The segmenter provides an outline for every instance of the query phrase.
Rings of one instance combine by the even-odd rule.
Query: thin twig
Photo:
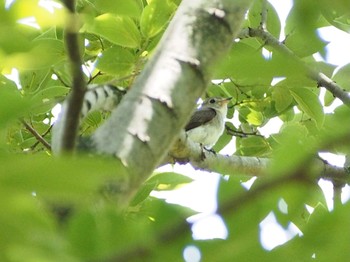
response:
[[[248,37],[257,37],[264,41],[265,44],[270,46],[274,48],[275,50],[280,52],[297,62],[300,66],[304,68],[307,73],[308,77],[316,81],[318,86],[321,86],[325,88],[330,92],[336,97],[340,99],[344,104],[350,107],[350,94],[325,75],[308,66],[304,61],[295,55],[293,51],[291,50],[272,35],[269,32],[261,30],[260,28],[248,28],[241,32],[241,38]]]
[[[225,127],[227,134],[234,136],[240,137],[244,138],[250,136],[255,136],[264,137],[263,135],[259,134],[258,135],[258,131],[252,132],[245,132],[237,130],[235,130],[229,126],[227,125],[225,125]]]
[[[66,87],[70,87],[70,85],[63,80],[63,79],[58,72],[57,72],[52,68],[51,70],[52,72],[62,84]]]
[[[43,139],[48,133],[50,133],[51,130],[53,126],[52,123],[49,128],[41,135]],[[34,150],[36,147],[40,142],[41,141],[37,141],[31,148],[31,150]]]
[[[261,30],[266,31],[267,31],[267,19],[268,15],[267,17],[268,11],[267,4],[267,0],[263,0],[262,2],[261,19],[260,26]]]
[[[23,120],[21,120],[22,123],[29,132],[42,144],[49,150],[51,150],[51,146],[35,129]]]
[[[342,205],[341,197],[342,193],[342,188],[346,185],[343,183],[337,183],[333,182],[333,207],[334,209]]]

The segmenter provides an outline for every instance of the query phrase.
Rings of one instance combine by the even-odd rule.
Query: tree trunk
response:
[[[180,131],[184,127],[196,105],[196,101],[204,92],[210,80],[210,73],[217,60],[228,52],[234,38],[239,32],[246,13],[253,0],[183,0],[155,52],[134,85],[123,99],[118,107],[113,111],[111,116],[96,132],[92,138],[98,152],[103,154],[113,155],[120,159],[130,172],[130,183],[124,194],[130,196],[158,165],[170,148]]]

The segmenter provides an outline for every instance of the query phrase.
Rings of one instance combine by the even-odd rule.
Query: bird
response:
[[[232,98],[232,97],[227,98],[217,97],[212,97],[206,99],[198,109],[194,112],[189,121],[185,127],[186,133],[189,139],[195,142],[200,144],[207,149],[211,149],[216,143],[224,131],[225,124],[225,120],[227,113],[227,105]]]

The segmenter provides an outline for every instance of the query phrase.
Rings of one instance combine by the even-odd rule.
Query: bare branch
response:
[[[163,160],[162,164],[173,163],[177,162],[181,164],[190,163],[195,168],[210,172],[216,172],[225,175],[236,175],[257,176],[261,176],[265,175],[268,166],[271,160],[267,158],[237,156],[233,155],[231,156],[218,154],[205,150],[197,143],[192,142],[190,139],[187,139],[185,132],[182,132],[170,151],[167,157]],[[326,162],[316,158],[312,163],[313,169],[316,173],[316,178],[320,179],[320,178],[331,181],[338,184],[350,184],[350,177],[344,168],[333,166]]]
[[[297,62],[300,66],[304,68],[310,78],[316,81],[318,86],[321,86],[325,88],[330,92],[336,97],[340,99],[343,103],[350,107],[350,94],[347,92],[321,72],[316,71],[315,69],[311,68],[306,64],[298,57],[287,47],[272,35],[270,33],[259,28],[255,29],[251,28],[247,28],[241,32],[241,38],[248,37],[257,37],[264,41],[266,45],[272,46],[275,50],[280,52]]]
[[[48,150],[51,150],[51,145],[45,140],[43,136],[42,136],[31,126],[23,120],[21,120],[22,123],[25,127],[38,141],[39,142],[45,146]]]
[[[205,150],[197,143],[193,142],[188,138],[183,130],[173,146],[163,164],[175,162],[182,163],[190,163],[195,168],[207,171],[220,173],[223,175],[238,175],[236,174],[251,176],[260,176],[264,173],[269,162],[270,159],[254,157],[232,156],[218,154]]]

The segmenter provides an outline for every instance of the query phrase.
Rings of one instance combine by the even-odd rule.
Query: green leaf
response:
[[[4,76],[5,75],[0,74],[0,88],[6,88],[14,90],[18,88],[17,87],[16,83]]]
[[[273,6],[268,2],[266,1],[266,7],[267,16],[266,27],[267,31],[277,38],[279,38],[280,34],[281,26],[279,18],[277,13]],[[257,0],[256,2],[255,0],[253,6],[249,9],[248,18],[250,23],[250,27],[253,28],[257,28],[260,26],[261,20],[261,13],[265,11],[263,10],[262,9],[262,0]]]
[[[121,0],[112,0],[114,1],[108,0],[96,0],[95,4],[97,8],[104,12],[110,12],[117,15],[122,15],[134,17],[138,17],[141,13],[141,7],[138,0],[127,0],[129,1]]]
[[[102,119],[101,112],[95,111],[94,112],[90,112],[86,117],[84,120],[84,124],[85,123],[90,126],[95,127],[96,127],[101,123]]]
[[[65,51],[64,46],[62,41],[55,39],[38,39],[33,41],[32,42],[32,48],[29,52],[23,53],[13,54],[7,57],[6,64],[7,67],[13,67],[21,69],[30,70],[34,70],[43,69],[54,65],[64,60],[65,58]]]
[[[318,98],[313,92],[306,88],[291,88],[290,91],[295,100],[296,100],[298,104],[300,109],[309,116],[316,121],[318,127],[322,127],[324,120],[324,115],[323,108]]]
[[[108,49],[103,52],[101,56],[97,60],[96,67],[103,72],[114,75],[119,76],[127,75],[131,73],[133,69],[135,61],[134,55],[129,51],[123,48],[117,46],[113,46],[113,47]]]
[[[149,183],[156,183],[158,187],[160,185],[162,186],[157,188],[159,190],[169,190],[174,189],[178,186],[182,184],[186,184],[191,182],[194,180],[187,176],[180,174],[172,172],[165,172],[161,173],[157,173],[151,176],[147,181]]]
[[[306,57],[318,52],[325,54],[324,48],[327,44],[321,39],[317,33],[318,24],[320,13],[319,5],[315,5],[310,1],[296,1],[293,6],[293,7],[288,16],[286,22],[285,32],[288,37],[286,38],[285,42],[286,46],[292,50],[297,56],[302,57]],[[308,41],[304,41],[307,37]]]
[[[52,109],[54,105],[56,105],[59,98],[61,98],[61,99],[67,95],[70,90],[71,89],[63,86],[50,86],[52,87],[45,88],[41,90],[31,97],[33,98],[30,99],[31,103],[31,108],[30,113],[33,115],[41,114],[45,114],[50,110]]]
[[[143,201],[147,199],[152,191],[157,188],[158,182],[156,181],[152,181],[150,182],[148,181],[143,184],[134,197],[131,201],[130,204],[130,206],[135,206],[139,204]]]
[[[243,107],[239,108],[239,116],[240,120],[242,120],[256,126],[259,126],[263,124],[265,120],[265,118],[263,114],[259,111],[258,111],[246,106],[241,106]]]
[[[307,34],[304,33],[296,30],[289,34],[285,41],[285,45],[294,52],[297,56],[302,57],[306,57],[316,53],[319,52],[322,54],[326,54],[324,49],[328,43],[321,39],[317,33],[315,32],[310,32]],[[306,36],[308,37],[308,41],[304,41]]]
[[[70,88],[63,86],[51,86],[41,90],[34,95],[32,99],[35,101],[42,101],[46,99],[49,99],[63,97],[67,95],[70,90]]]
[[[140,47],[141,38],[140,33],[137,27],[131,18],[123,16],[118,16],[108,13],[96,17],[93,21],[87,21],[85,28],[87,32],[93,33],[101,36],[105,38],[109,41],[113,43],[124,47],[135,48]]]
[[[4,127],[10,121],[16,120],[18,117],[22,116],[28,111],[30,104],[30,102],[22,97],[21,96],[18,90],[6,87],[1,87],[0,90],[0,127]]]
[[[246,138],[237,138],[236,142],[237,144],[237,149],[236,153],[243,156],[266,156],[266,155],[270,150],[271,149],[268,142],[267,142],[265,138],[258,136],[250,136]]]
[[[275,107],[278,112],[282,112],[283,111],[289,107],[293,100],[293,98],[290,93],[288,89],[283,87],[278,86],[274,86],[272,90],[272,101],[276,102],[275,103]]]
[[[220,152],[224,147],[228,145],[228,143],[232,140],[232,136],[228,135],[224,133],[219,139],[215,145],[214,144],[213,150],[216,152]]]
[[[273,151],[271,157],[273,160],[270,165],[268,173],[272,175],[280,174],[287,174],[291,172],[302,163],[304,159],[315,153],[317,142],[312,136],[308,136],[308,132],[307,128],[299,123],[287,123],[282,129],[281,133],[272,135],[278,145]]]
[[[172,3],[167,0],[152,0],[144,9],[141,15],[140,24],[141,31],[143,35],[147,38],[153,37],[159,33],[164,28],[176,9],[176,4]]]
[[[214,73],[214,78],[219,79],[232,78],[237,79],[244,82],[245,85],[261,85],[265,83],[270,84],[273,76],[268,69],[268,63],[263,57],[261,53],[257,49],[250,46],[244,43],[239,42],[234,44],[231,49],[229,53],[218,66]],[[254,78],[250,77],[253,75],[257,76]]]
[[[94,162],[89,157],[73,159],[59,158],[54,159],[46,155],[38,155],[34,156],[30,155],[15,156],[17,155],[0,156],[2,164],[2,172],[0,178],[0,188],[4,195],[6,192],[19,193],[30,193],[34,191],[39,195],[51,199],[55,199],[59,201],[68,200],[72,202],[81,202],[88,195],[101,188],[107,179],[111,179],[113,175],[118,174],[117,178],[123,178],[124,175],[122,165],[115,161],[107,161],[102,159],[94,158]]]
[[[347,33],[350,31],[350,21],[349,4],[347,0],[340,0],[332,2],[325,0],[320,1],[320,2],[319,6],[324,17],[330,24],[339,29],[342,30]]]
[[[342,88],[348,91],[350,91],[350,64],[346,64],[339,69],[333,77],[333,81],[334,81]]]

